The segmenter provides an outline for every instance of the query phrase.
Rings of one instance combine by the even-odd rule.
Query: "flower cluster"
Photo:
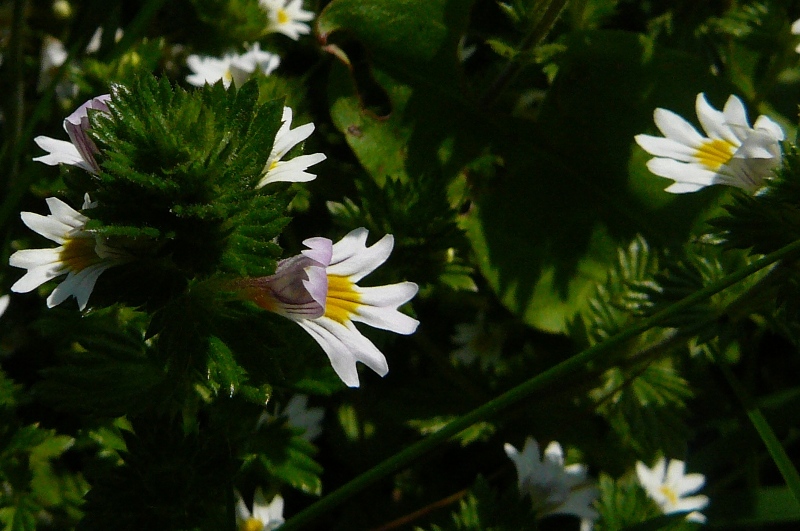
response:
[[[504,447],[505,452],[515,465],[518,476],[518,487],[521,494],[530,496],[534,510],[539,518],[549,515],[557,514],[574,515],[582,519],[582,529],[591,529],[592,522],[598,518],[598,514],[592,507],[594,500],[598,497],[599,491],[588,479],[586,466],[581,464],[564,465],[563,450],[558,442],[553,441],[545,448],[544,456],[541,455],[539,445],[535,439],[528,437],[521,453],[511,444],[506,443]]]
[[[646,151],[655,157],[648,161],[647,167],[653,174],[676,181],[665,190],[674,193],[693,192],[713,184],[724,184],[740,188],[752,193],[762,187],[774,169],[780,165],[782,154],[780,142],[784,140],[784,132],[778,124],[766,116],[759,116],[754,125],[750,126],[744,105],[738,97],[730,96],[721,112],[711,106],[702,92],[696,97],[696,114],[707,136],[703,136],[686,120],[669,110],[658,108],[654,111],[655,124],[665,137],[658,137],[641,134],[635,137],[636,142]]]
[[[413,298],[419,288],[410,282],[378,287],[363,288],[355,284],[386,260],[393,249],[393,238],[388,234],[371,247],[366,247],[367,231],[362,228],[353,231],[335,245],[327,238],[312,238],[304,242],[311,248],[300,255],[280,262],[274,276],[240,280],[238,286],[262,308],[279,313],[296,321],[320,344],[330,359],[335,371],[348,386],[359,386],[356,361],[363,362],[380,375],[387,374],[388,365],[382,353],[358,331],[352,322],[363,322],[372,326],[405,334],[412,334],[418,325],[417,321],[397,311],[398,307]],[[56,277],[67,274],[67,278],[53,290],[47,301],[50,308],[72,296],[76,297],[80,310],[84,310],[99,275],[107,269],[132,259],[124,249],[86,229],[89,218],[55,197],[47,200],[51,213],[47,217],[24,211],[21,218],[29,228],[59,244],[57,248],[18,251],[10,258],[10,265],[28,269],[27,273],[11,287],[14,292],[27,292]],[[95,176],[101,171],[97,161],[98,148],[89,136],[89,110],[108,112],[109,95],[104,95],[86,102],[63,122],[71,142],[38,136],[35,142],[50,153],[34,159],[51,165],[64,164],[79,166]],[[305,170],[327,158],[321,153],[301,155],[284,161],[288,153],[312,134],[315,125],[311,123],[292,129],[292,109],[284,106],[281,126],[277,132],[257,189],[275,182],[308,182],[317,177]],[[87,196],[83,211],[93,207]]]
[[[362,362],[382,377],[388,373],[388,365],[384,356],[371,341],[362,335],[353,322],[361,322],[374,327],[402,334],[413,334],[418,325],[418,321],[398,311],[398,307],[413,299],[419,287],[411,281],[376,287],[360,287],[357,283],[387,260],[395,242],[390,234],[369,247],[365,246],[369,232],[364,227],[352,231],[334,245],[328,238],[309,238],[302,243],[308,247],[299,255],[280,261],[273,276],[240,280],[236,285],[243,295],[261,307],[293,320],[311,335],[327,354],[336,373],[347,386],[354,387],[360,386],[355,362]]]
[[[243,54],[227,54],[220,58],[200,56],[195,54],[189,55],[187,59],[187,64],[193,73],[186,77],[187,82],[196,86],[202,86],[207,83],[212,85],[221,79],[226,89],[233,82],[236,86],[241,86],[253,72],[259,71],[268,76],[280,66],[280,56],[260,49],[260,43],[255,43]]]
[[[685,474],[685,465],[683,461],[677,460],[670,460],[669,465],[662,456],[651,470],[642,462],[636,462],[636,471],[639,482],[646,492],[648,496],[656,502],[664,514],[687,512],[686,521],[705,523],[706,519],[699,511],[707,506],[709,502],[708,496],[702,495],[687,496],[698,491],[705,484],[705,477],[699,473]]]

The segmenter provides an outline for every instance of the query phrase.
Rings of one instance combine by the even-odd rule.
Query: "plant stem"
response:
[[[800,251],[800,239],[760,259],[698,291],[645,319],[630,326],[616,335],[573,356],[449,423],[440,430],[404,449],[352,480],[291,518],[281,527],[282,531],[301,529],[377,481],[406,467],[419,458],[444,443],[453,436],[476,423],[492,417],[539,391],[584,368],[587,363],[598,360],[621,345],[651,328],[657,326],[697,303],[710,297],[785,257]]]
[[[780,441],[761,411],[735,376],[728,365],[717,353],[715,359],[716,364],[724,376],[762,440],[788,487],[796,500],[800,503],[800,475],[787,454]]]
[[[531,28],[517,47],[518,54],[526,52],[538,44],[549,32],[566,4],[568,0],[552,0],[543,14]],[[486,108],[490,108],[520,71],[523,65],[515,56],[509,60],[483,97],[481,103]]]

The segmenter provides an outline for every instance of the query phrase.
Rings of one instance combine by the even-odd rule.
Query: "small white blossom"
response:
[[[567,514],[576,516],[582,519],[582,529],[591,528],[591,523],[599,517],[598,513],[592,508],[592,504],[599,494],[598,489],[588,480],[586,466],[581,464],[564,465],[563,451],[559,443],[553,441],[547,447],[542,458],[538,444],[535,439],[528,437],[521,454],[512,444],[505,443],[504,449],[509,458],[513,461],[518,473],[518,488],[522,495],[529,495],[538,517],[554,514]]]
[[[94,155],[100,152],[87,133],[90,128],[88,113],[90,109],[101,112],[108,112],[107,103],[110,99],[110,95],[105,94],[94,98],[84,103],[64,120],[63,126],[69,137],[71,142],[60,140],[45,136],[37,136],[34,140],[38,146],[49,153],[32,159],[48,165],[68,164],[80,167],[94,174],[99,173],[100,169]]]
[[[257,185],[257,189],[274,182],[307,182],[315,179],[317,175],[306,172],[309,167],[325,160],[327,155],[319,153],[300,155],[288,160],[282,160],[285,155],[296,146],[307,139],[313,132],[315,128],[314,123],[308,123],[291,130],[292,112],[291,107],[283,107],[282,124],[276,135],[271,152],[264,169],[264,174]]]
[[[791,33],[796,35],[800,35],[800,19],[799,19],[795,21],[794,21],[791,27]],[[795,49],[799,54],[800,52],[800,44],[798,44]]]
[[[284,500],[280,495],[276,495],[268,505],[261,489],[257,487],[254,496],[252,513],[248,508],[238,491],[236,494],[237,498],[236,511],[236,520],[238,531],[271,531],[276,529],[284,523],[283,512]]]
[[[503,344],[505,340],[505,330],[499,326],[487,324],[484,312],[480,312],[475,322],[455,325],[455,333],[451,338],[452,342],[460,347],[452,352],[452,358],[456,361],[465,365],[471,365],[480,359],[481,369],[485,371],[497,365],[500,360]]]
[[[64,63],[68,57],[68,53],[63,44],[59,39],[48,35],[44,37],[41,49],[40,60],[40,69],[37,90],[41,92],[48,87],[57,71]],[[59,96],[63,98],[68,98],[76,96],[78,88],[74,83],[60,83],[56,90]]]
[[[269,22],[266,31],[269,33],[281,33],[294,40],[298,40],[301,35],[309,34],[311,30],[309,25],[305,23],[314,19],[314,13],[302,9],[302,0],[260,0],[261,7],[267,11]]]
[[[309,441],[316,439],[322,433],[321,423],[324,417],[324,409],[319,407],[308,408],[308,396],[303,394],[297,394],[292,397],[286,407],[282,411],[279,409],[274,416],[266,412],[260,417],[257,424],[257,428],[264,423],[282,417],[286,417],[289,426],[303,430],[302,437]]]
[[[52,279],[66,274],[67,276],[52,292],[47,300],[48,307],[53,307],[61,303],[71,296],[75,297],[81,310],[85,309],[98,277],[108,268],[126,261],[128,257],[126,253],[109,245],[105,240],[84,229],[89,218],[75,210],[59,199],[52,197],[46,200],[51,213],[46,216],[30,212],[22,212],[21,217],[24,224],[37,233],[59,244],[57,248],[20,250],[10,256],[9,261],[10,266],[28,269],[26,274],[11,286],[11,291],[19,293],[29,292]],[[89,208],[90,204],[87,194],[83,209]]]
[[[254,71],[260,71],[265,75],[270,75],[280,64],[280,57],[276,54],[261,50],[259,43],[255,43],[243,54],[227,54],[221,58],[207,57],[196,55],[188,55],[187,64],[193,73],[187,76],[187,82],[200,87],[207,83],[211,84],[215,83],[221,79],[225,87],[229,87],[232,80],[238,86],[242,85]]]
[[[784,138],[784,133],[780,126],[766,116],[759,116],[754,125],[750,127],[745,108],[741,100],[735,96],[730,96],[721,112],[710,106],[702,92],[696,98],[696,110],[698,118],[707,136],[702,136],[689,122],[669,110],[657,108],[654,113],[655,124],[665,137],[658,137],[640,134],[635,137],[636,142],[646,151],[656,157],[648,160],[647,167],[653,174],[676,181],[665,190],[674,193],[693,192],[713,184],[723,184],[741,188],[752,193],[761,188],[774,169],[780,165],[782,156],[780,143]]]
[[[642,462],[636,462],[636,471],[639,482],[646,492],[648,496],[658,504],[664,514],[670,514],[678,512],[689,512],[685,520],[693,522],[705,523],[706,519],[699,511],[707,506],[709,502],[708,497],[704,495],[686,496],[696,492],[705,484],[705,476],[699,473],[685,474],[685,465],[683,461],[671,459],[668,465],[662,456],[651,470]]]
[[[355,284],[387,260],[393,248],[393,236],[387,235],[370,247],[366,246],[368,231],[364,227],[352,231],[335,244],[325,238],[311,238],[303,242],[309,249],[296,256],[279,262],[276,273],[268,277],[245,279],[237,283],[243,295],[265,309],[282,315],[296,322],[311,335],[327,354],[334,370],[346,385],[353,387],[360,386],[356,363],[361,362],[383,377],[388,371],[387,359],[374,344],[360,333],[353,322],[361,322],[374,327],[406,335],[414,333],[420,322],[398,311],[398,307],[412,299],[419,288],[413,281],[374,287],[361,287]]]

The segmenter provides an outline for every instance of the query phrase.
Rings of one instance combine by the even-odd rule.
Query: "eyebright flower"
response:
[[[29,271],[11,287],[12,292],[23,293],[29,292],[53,278],[66,274],[67,278],[54,289],[47,300],[48,307],[53,307],[63,302],[70,296],[75,296],[80,310],[85,309],[90,295],[100,274],[110,267],[117,265],[127,260],[128,256],[125,252],[108,245],[105,240],[84,229],[89,218],[73,209],[61,200],[51,197],[46,200],[51,214],[44,216],[30,212],[21,212],[21,219],[27,227],[61,245],[55,248],[20,250],[10,256],[9,264],[14,267],[24,268]],[[83,208],[91,207],[87,193]]]
[[[245,53],[240,55],[234,54],[226,54],[223,58],[203,57],[193,54],[188,56],[187,65],[194,72],[185,78],[190,84],[201,87],[207,83],[212,84],[222,79],[224,87],[228,88],[233,80],[240,87],[254,71],[258,70],[269,76],[280,64],[280,57],[276,54],[260,50],[260,43],[256,43]]]
[[[780,126],[766,116],[759,116],[754,125],[750,127],[745,108],[741,100],[735,96],[729,97],[722,112],[712,108],[702,92],[696,98],[696,110],[698,118],[707,136],[703,137],[691,124],[678,115],[666,109],[658,108],[653,112],[656,125],[664,137],[637,134],[635,140],[645,151],[656,156],[648,161],[647,167],[653,174],[676,181],[665,190],[674,193],[693,192],[713,184],[724,184],[741,188],[752,193],[762,187],[764,182],[781,162],[781,142],[784,138],[784,133]]]
[[[324,409],[318,407],[308,408],[308,396],[303,394],[297,394],[292,397],[285,408],[274,415],[264,412],[259,419],[257,423],[257,428],[265,423],[281,417],[285,417],[290,427],[304,430],[302,437],[308,441],[312,441],[322,433],[321,422],[324,417]]]
[[[354,322],[361,322],[374,327],[407,335],[417,330],[418,321],[398,311],[398,307],[412,299],[419,288],[413,281],[375,287],[361,287],[355,284],[387,260],[393,248],[393,236],[387,235],[370,247],[365,246],[368,232],[364,227],[352,231],[335,244],[325,238],[309,238],[302,243],[309,248],[299,255],[280,261],[273,276],[241,280],[238,285],[244,295],[264,309],[280,314],[296,322],[311,335],[327,354],[334,370],[346,385],[353,387],[360,386],[355,362],[361,362],[383,377],[388,371],[388,364],[380,350],[355,327]]]
[[[282,514],[283,510],[284,500],[280,495],[276,495],[268,505],[261,489],[257,487],[254,496],[252,513],[247,507],[240,494],[236,493],[237,499],[236,510],[235,514],[238,531],[271,531],[277,528],[285,522]]]
[[[692,511],[686,516],[687,521],[705,523],[706,517],[697,511],[707,507],[709,500],[706,495],[686,496],[699,490],[705,484],[705,477],[700,473],[685,474],[685,465],[683,461],[671,459],[668,465],[662,456],[651,470],[642,462],[636,462],[636,470],[639,482],[649,497],[659,505],[664,514]]]
[[[316,175],[304,171],[311,166],[325,160],[327,155],[320,153],[301,155],[285,161],[281,160],[290,150],[305,140],[313,133],[315,127],[313,123],[308,123],[291,130],[292,109],[285,106],[283,110],[282,123],[276,135],[271,152],[264,169],[264,175],[257,185],[257,189],[274,182],[307,182],[315,179]]]
[[[591,528],[591,522],[600,515],[590,506],[600,493],[587,479],[586,466],[581,464],[564,465],[563,452],[560,444],[554,441],[545,448],[544,459],[541,458],[539,446],[535,439],[528,437],[521,454],[512,444],[505,443],[504,449],[509,458],[513,461],[518,473],[518,488],[522,495],[529,494],[538,517],[554,514],[570,514],[582,518],[582,528]]]
[[[80,167],[94,174],[98,174],[100,169],[93,155],[100,152],[87,133],[90,127],[88,115],[89,109],[102,112],[108,112],[107,102],[111,96],[107,94],[89,100],[79,107],[64,120],[63,126],[69,137],[71,142],[55,139],[45,136],[38,136],[34,140],[38,146],[45,150],[48,154],[32,159],[49,165],[68,164]]]
[[[304,23],[310,21],[314,18],[314,12],[302,10],[302,0],[260,0],[261,7],[267,11],[269,22],[266,31],[269,33],[281,33],[294,40],[298,40],[300,35],[310,34],[310,26]]]

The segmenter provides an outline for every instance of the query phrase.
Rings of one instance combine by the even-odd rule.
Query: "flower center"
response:
[[[735,153],[737,146],[727,141],[719,139],[710,139],[702,144],[696,151],[694,157],[703,165],[713,171],[717,170],[723,165],[729,162]]]
[[[328,291],[326,301],[325,316],[343,324],[349,321],[351,315],[356,314],[359,307],[361,298],[359,293],[355,289],[355,284],[347,277],[332,275],[328,275]]]
[[[675,506],[678,502],[678,495],[674,489],[667,485],[663,485],[659,487],[659,492],[666,498],[670,505]]]
[[[239,527],[239,531],[262,531],[265,525],[259,520],[252,517],[241,523]]]
[[[289,22],[290,18],[287,12],[283,9],[279,9],[277,13],[277,20],[279,24],[285,24]]]
[[[71,272],[77,273],[103,260],[95,252],[96,242],[94,237],[84,237],[82,238],[70,238],[65,241],[59,254],[59,261]]]

